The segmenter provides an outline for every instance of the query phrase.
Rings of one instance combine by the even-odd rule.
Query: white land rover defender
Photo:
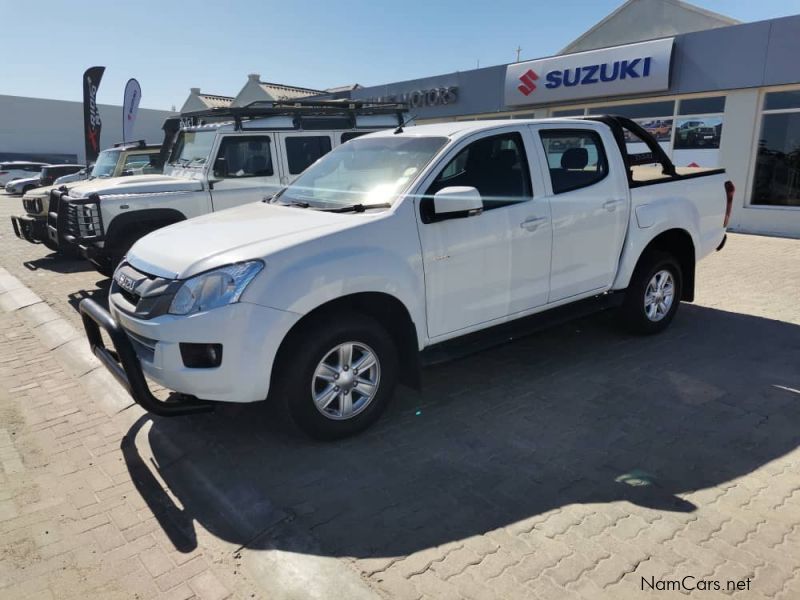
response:
[[[194,217],[270,197],[331,149],[359,135],[402,124],[405,105],[399,104],[328,101],[307,102],[256,102],[245,107],[214,109],[183,115],[191,124],[179,132],[165,165],[163,175],[146,175],[108,180],[97,180],[73,187],[56,198],[58,217],[57,227],[50,225],[52,237],[57,235],[77,246],[102,274],[110,276],[132,245],[143,236],[160,228]],[[202,124],[202,119],[214,119],[210,124]],[[231,119],[225,123],[218,120],[225,117]]]
[[[35,244],[42,243],[55,252],[60,250],[56,230],[56,214],[53,215],[53,236],[48,235],[47,221],[50,210],[50,197],[52,191],[65,191],[70,187],[82,184],[86,180],[108,179],[116,177],[159,172],[161,168],[159,161],[161,145],[149,145],[143,140],[124,144],[120,143],[102,151],[94,164],[85,174],[62,189],[65,184],[56,182],[52,184],[30,190],[23,195],[22,203],[25,213],[11,217],[13,230],[19,238]],[[60,249],[69,251],[69,246]]]

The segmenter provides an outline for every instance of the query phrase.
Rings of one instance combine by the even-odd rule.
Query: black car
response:
[[[43,167],[41,171],[40,184],[42,186],[52,185],[55,180],[60,177],[78,172],[85,167],[85,165],[71,164],[57,164]]]

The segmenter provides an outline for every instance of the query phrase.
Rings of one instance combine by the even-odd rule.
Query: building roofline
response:
[[[610,21],[630,5],[640,0],[626,0],[626,1],[590,28],[574,39],[561,49],[556,55],[574,53],[575,51],[568,50],[577,43],[590,35]],[[731,25],[741,24],[741,21],[689,3],[682,0],[663,0],[661,1],[705,16],[723,21]]]

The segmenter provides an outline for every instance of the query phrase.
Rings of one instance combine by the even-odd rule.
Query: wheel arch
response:
[[[695,286],[696,250],[691,234],[685,229],[673,228],[664,231],[655,236],[645,247],[638,258],[634,272],[638,269],[644,257],[652,251],[660,251],[674,256],[681,268],[682,276],[682,287],[681,300],[689,302],[694,301]]]
[[[287,333],[280,345],[272,369],[271,381],[275,379],[275,375],[281,368],[282,361],[287,360],[294,340],[321,320],[332,317],[339,311],[356,312],[369,315],[378,321],[387,331],[395,343],[397,349],[400,369],[399,378],[400,382],[416,389],[421,388],[421,364],[419,358],[418,341],[416,327],[406,306],[396,297],[384,292],[359,292],[340,297],[324,303],[304,315]]]
[[[186,216],[178,210],[170,208],[153,208],[128,212],[115,216],[108,225],[105,236],[107,242],[112,245],[128,232],[137,230],[150,231],[185,220]]]

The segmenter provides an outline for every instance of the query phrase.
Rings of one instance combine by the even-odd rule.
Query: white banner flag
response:
[[[123,142],[132,141],[134,126],[141,97],[141,89],[137,80],[132,78],[127,82],[124,93],[123,114]]]

